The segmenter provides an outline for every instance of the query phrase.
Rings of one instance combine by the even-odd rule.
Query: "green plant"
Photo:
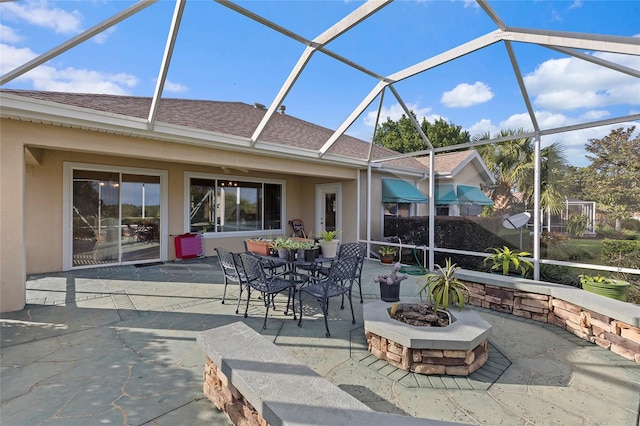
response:
[[[460,310],[464,308],[465,301],[469,296],[469,291],[468,287],[454,276],[455,272],[460,268],[453,264],[450,258],[446,259],[444,268],[436,264],[438,271],[429,273],[419,279],[417,283],[423,285],[419,292],[420,298],[423,301],[423,294],[427,296],[428,301],[433,303],[433,309],[436,313],[441,306],[445,311],[450,304],[458,304]]]
[[[494,254],[487,256],[483,262],[484,264],[491,263],[490,271],[500,271],[504,275],[509,275],[509,272],[519,272],[523,275],[526,275],[528,271],[533,270],[533,265],[530,261],[521,258],[524,256],[531,256],[531,253],[524,251],[519,251],[511,250],[509,247],[505,246],[502,248],[491,248],[488,250],[493,250]]]
[[[397,253],[397,249],[394,247],[390,245],[386,245],[388,246],[384,246],[380,247],[378,251],[380,255],[385,256],[390,255],[394,255],[394,257]]]
[[[580,237],[582,237],[586,231],[588,227],[589,221],[587,215],[574,215],[576,214],[570,216],[567,225],[567,231],[571,234]]]
[[[584,274],[580,274],[579,276],[581,284],[584,285],[585,283],[592,282],[611,285],[616,285],[617,281],[611,278],[606,277],[599,275],[592,276],[590,275]]]
[[[327,241],[332,241],[336,239],[337,237],[338,232],[337,230],[329,231],[325,229],[319,234],[319,239],[326,242]]]
[[[280,249],[281,248],[286,248],[288,241],[287,237],[281,236],[277,236],[272,242],[271,246],[276,250]]]

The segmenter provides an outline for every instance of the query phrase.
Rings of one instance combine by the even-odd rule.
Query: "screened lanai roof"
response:
[[[93,62],[100,61],[99,44],[89,45],[88,40],[107,34],[118,26],[134,25],[139,16],[149,13],[164,14],[157,21],[165,24],[165,44],[156,61],[149,61],[149,67],[157,77],[154,91],[137,105],[134,111],[125,110],[120,112],[136,118],[132,123],[122,120],[113,123],[113,131],[140,133],[141,122],[148,137],[169,137],[184,133],[165,128],[166,104],[180,102],[167,97],[168,77],[174,68],[191,68],[193,74],[203,74],[195,58],[187,58],[179,52],[182,45],[200,43],[203,55],[218,55],[220,64],[233,63],[233,55],[261,55],[248,44],[242,52],[225,52],[236,32],[255,31],[255,41],[275,35],[282,44],[282,51],[292,52],[284,46],[297,45],[299,55],[265,66],[257,61],[252,74],[257,90],[271,74],[267,67],[276,66],[289,71],[276,77],[280,85],[265,102],[265,109],[259,114],[249,114],[251,131],[242,135],[242,147],[291,155],[290,147],[271,145],[282,122],[282,107],[287,103],[287,115],[302,116],[296,112],[305,110],[309,117],[304,122],[321,123],[329,110],[338,109],[344,112],[331,131],[316,135],[323,141],[305,146],[305,138],[291,134],[302,147],[294,154],[311,158],[333,160],[351,155],[340,143],[353,128],[354,123],[366,116],[376,124],[385,119],[385,107],[390,101],[397,104],[411,118],[411,100],[416,96],[407,83],[416,80],[424,87],[428,87],[434,74],[446,72],[452,62],[463,62],[470,56],[501,49],[503,58],[499,64],[487,63],[485,68],[512,82],[511,91],[503,96],[520,98],[521,111],[530,120],[529,136],[554,135],[558,133],[639,120],[640,114],[632,113],[609,116],[601,112],[585,114],[575,123],[559,126],[536,111],[531,85],[544,85],[544,81],[527,82],[519,64],[534,51],[591,63],[620,77],[639,79],[640,39],[633,34],[625,35],[565,31],[552,28],[521,26],[504,17],[498,10],[508,8],[507,2],[476,1],[463,3],[475,8],[469,22],[456,21],[462,16],[439,10],[450,5],[420,9],[418,17],[423,23],[452,21],[450,33],[433,35],[426,39],[412,39],[408,33],[402,45],[390,46],[373,45],[361,36],[360,27],[377,27],[381,35],[407,30],[403,24],[389,19],[389,11],[415,6],[418,2],[372,1],[348,4],[351,10],[339,17],[330,2],[307,3],[306,7],[318,10],[317,14],[309,11],[284,25],[269,9],[269,2],[236,3],[227,1],[195,2],[176,1],[169,20],[166,2],[144,1],[131,4],[69,39],[11,68],[4,66],[0,84],[4,89],[23,88],[19,83],[31,71],[41,69],[73,49],[84,49]],[[2,104],[3,117],[28,112],[33,119],[43,118],[63,124],[77,119],[77,110],[58,110],[43,103],[38,109],[3,93]],[[318,84],[328,87],[341,82],[350,82],[328,103],[307,102],[299,86]],[[363,50],[378,50],[384,59],[386,49],[402,49],[407,59],[402,61],[385,61],[372,65],[358,58]],[[211,133],[193,133],[188,138],[217,138],[219,143],[234,142],[217,135],[235,131],[231,122],[228,129],[211,129]],[[338,71],[329,75],[320,75],[314,67],[318,62],[336,63]],[[189,25],[199,11],[211,11],[212,22]],[[384,152],[363,150],[357,153],[366,160],[380,162]],[[468,39],[460,39],[455,25],[464,25],[476,30]],[[141,38],[159,28],[138,28]],[[487,76],[486,69],[472,69],[466,79],[471,79],[475,72]],[[132,55],[150,46],[132,47],[135,40],[130,40]],[[461,146],[438,148],[435,152],[464,148],[472,143]],[[307,30],[327,22],[322,30],[314,34]],[[224,30],[213,37],[205,32],[218,27]],[[360,95],[350,93],[347,86],[356,86]],[[628,2],[631,16],[636,7],[634,2]],[[239,23],[232,27],[222,25],[227,21]],[[228,106],[245,108],[250,102]],[[190,127],[189,116],[180,125]],[[111,10],[122,3],[108,3]],[[215,66],[203,72],[215,74]],[[358,135],[358,139],[370,141],[370,137]],[[278,55],[279,50],[271,45],[273,54]],[[298,4],[290,4],[292,8],[303,8]],[[250,71],[238,69],[237,75]],[[94,104],[86,107],[102,110]],[[422,135],[427,145],[431,146],[426,136]]]

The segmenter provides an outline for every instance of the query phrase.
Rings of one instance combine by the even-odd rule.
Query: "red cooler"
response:
[[[202,237],[198,234],[189,233],[176,236],[174,241],[176,257],[182,259],[193,258],[203,256],[203,250]]]

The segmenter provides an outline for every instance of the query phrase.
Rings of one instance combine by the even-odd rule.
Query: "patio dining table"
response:
[[[247,253],[258,259],[263,265],[274,271],[281,267],[285,270],[280,274],[288,275],[289,280],[295,284],[293,294],[290,294],[284,314],[288,314],[290,303],[292,306],[295,302],[291,300],[291,296],[295,299],[296,294],[300,288],[309,282],[312,276],[316,278],[320,270],[330,265],[335,259],[327,257],[319,256],[312,260],[307,260],[298,256],[293,260],[282,258],[278,256],[260,254],[252,252]],[[305,271],[303,274],[300,270]]]

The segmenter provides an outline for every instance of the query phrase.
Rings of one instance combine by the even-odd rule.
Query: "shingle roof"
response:
[[[470,156],[474,154],[474,150],[466,150],[462,151],[458,151],[438,154],[435,158],[435,173],[442,174],[449,174],[459,165],[463,162]],[[417,157],[416,160],[422,163],[428,171],[429,166],[429,157]]]
[[[247,138],[250,138],[266,113],[266,109],[239,102],[161,98],[157,114],[156,121]],[[147,119],[151,106],[152,98],[101,94],[85,94],[79,93],[9,90],[2,89],[2,93],[10,94],[45,101],[138,118]],[[292,147],[318,151],[335,131],[285,114],[274,114],[260,136],[261,140]],[[327,152],[331,154],[357,159],[366,160],[371,144],[367,142],[343,133]],[[423,170],[423,166],[413,158],[405,158],[390,162],[395,165]],[[398,153],[374,144],[372,154],[373,159],[382,159]]]

